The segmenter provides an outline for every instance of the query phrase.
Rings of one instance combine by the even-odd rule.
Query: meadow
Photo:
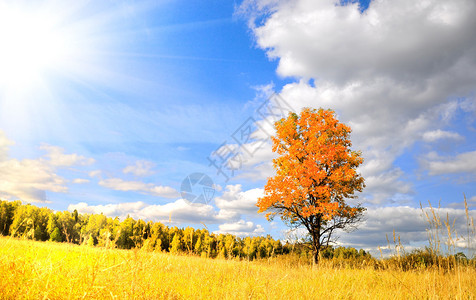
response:
[[[451,269],[430,267],[405,271],[397,267],[379,268],[372,264],[351,267],[322,260],[319,266],[314,266],[305,260],[296,259],[289,255],[251,261],[231,259],[209,258],[135,249],[128,250],[50,242],[44,242],[0,236],[0,299],[211,299],[409,299],[472,299],[476,297],[476,269],[472,266],[457,265]]]

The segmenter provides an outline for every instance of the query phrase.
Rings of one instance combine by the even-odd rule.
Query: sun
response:
[[[61,23],[58,17],[46,11],[30,10],[26,7],[19,7],[0,3],[0,88],[8,90],[23,90],[28,89],[44,81],[50,72],[66,67],[67,61],[72,58],[73,52],[71,46],[72,38],[60,25]]]

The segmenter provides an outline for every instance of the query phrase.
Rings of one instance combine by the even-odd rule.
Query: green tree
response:
[[[64,212],[58,212],[58,216],[57,221],[62,231],[62,233],[65,239],[68,243],[78,242],[80,237],[79,236],[79,232],[77,231],[76,224],[75,220],[71,212],[67,211],[62,211]]]
[[[118,247],[124,249],[130,249],[134,247],[135,245],[133,239],[132,240],[133,235],[135,220],[128,216],[120,225],[120,229],[118,233],[117,244]]]
[[[5,236],[9,234],[10,227],[13,222],[13,219],[16,208],[21,205],[20,201],[11,202],[5,201],[0,201],[0,234]]]
[[[90,236],[94,242],[94,244],[97,244],[100,238],[100,236],[101,230],[107,227],[107,217],[102,214],[91,214],[93,215],[88,215],[87,219],[85,220],[85,224],[83,224],[81,231],[81,235],[85,241],[87,239],[90,244],[89,240]],[[71,218],[75,219],[74,216],[74,212]],[[104,233],[106,237],[108,235]],[[104,240],[105,236],[102,237]]]
[[[132,242],[133,240],[134,247],[141,248],[143,245],[144,240],[146,240],[149,234],[148,230],[147,229],[147,224],[142,220],[140,219],[134,223],[132,237],[131,235]]]
[[[49,238],[47,230],[48,219],[51,212],[48,208],[39,208],[35,206],[29,204],[20,206],[14,211],[13,221],[10,227],[10,232],[12,236],[23,237],[30,239],[40,240],[45,241]]]
[[[51,234],[50,233],[50,238],[49,240],[53,242],[62,242],[62,238],[61,233],[58,227],[55,227]]]

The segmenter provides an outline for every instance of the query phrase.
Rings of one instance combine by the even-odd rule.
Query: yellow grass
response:
[[[476,297],[476,272],[474,268],[462,267],[454,271],[424,270],[406,272],[395,270],[376,270],[370,267],[359,269],[343,269],[327,266],[314,267],[307,265],[297,265],[289,261],[278,259],[251,262],[201,258],[189,256],[176,256],[165,253],[155,253],[136,250],[123,250],[99,248],[46,242],[37,242],[0,237],[0,299],[56,299],[60,298],[73,299],[83,298],[110,299],[140,298],[147,299],[332,299],[418,299],[444,299],[448,298],[469,299]]]

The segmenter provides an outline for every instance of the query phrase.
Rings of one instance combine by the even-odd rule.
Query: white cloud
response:
[[[143,202],[123,203],[115,204],[99,205],[95,206],[91,206],[84,202],[81,202],[77,204],[71,204],[68,206],[68,210],[72,211],[76,209],[79,213],[96,214],[103,214],[111,217],[118,216],[123,217],[141,210],[143,207],[148,206]]]
[[[74,165],[90,165],[94,163],[94,159],[81,156],[77,154],[64,154],[64,150],[60,147],[45,144],[40,147],[41,150],[47,151],[46,157],[49,159],[49,164],[59,167],[68,167]]]
[[[412,193],[411,186],[402,179],[404,174],[393,162],[423,136],[428,142],[439,138],[462,139],[460,133],[443,131],[440,127],[445,126],[457,110],[469,111],[473,107],[468,99],[463,101],[451,101],[447,99],[468,97],[475,90],[476,70],[476,39],[472,38],[476,27],[476,2],[457,0],[449,4],[444,0],[416,1],[407,0],[389,1],[372,1],[368,9],[361,15],[357,3],[339,7],[334,0],[260,1],[244,1],[240,9],[250,21],[257,45],[271,58],[279,61],[277,72],[280,76],[297,78],[296,82],[285,85],[279,94],[298,111],[303,107],[321,107],[335,109],[341,121],[350,125],[353,130],[352,139],[355,148],[363,151],[365,162],[361,169],[363,177],[367,179],[367,191],[379,190],[379,194],[372,197],[373,202],[382,204],[400,198],[399,194],[405,193],[410,197]]]
[[[365,215],[365,220],[358,225],[358,229],[349,233],[336,230],[334,238],[338,237],[337,244],[343,246],[349,246],[369,250],[374,255],[379,257],[380,253],[377,247],[381,247],[385,250],[389,244],[393,250],[395,245],[393,239],[394,231],[397,242],[399,237],[406,252],[413,249],[428,246],[428,229],[435,229],[430,225],[424,212],[427,212],[431,218],[433,216],[429,207],[417,208],[406,206],[399,206],[393,207],[368,208]],[[467,219],[464,209],[444,208],[434,208],[435,216],[439,216],[442,226],[438,232],[441,244],[441,251],[446,251],[448,239],[447,232],[444,222],[448,216],[451,226],[452,234],[454,238],[455,245],[462,248],[467,247]],[[306,239],[308,234],[305,228],[301,227],[291,230],[285,230],[283,233],[285,240],[294,241]],[[469,217],[476,218],[476,211],[469,210]],[[476,246],[473,242],[472,247]]]
[[[80,184],[89,183],[90,181],[91,180],[80,178],[75,178],[77,179],[73,179],[72,182],[72,183],[76,184]]]
[[[444,139],[461,140],[463,139],[463,137],[457,133],[453,132],[445,131],[438,129],[439,130],[428,131],[424,133],[422,137],[425,142],[434,142],[438,140]]]
[[[48,201],[46,192],[51,192],[64,193],[68,191],[67,180],[56,173],[61,167],[69,167],[75,165],[79,165],[92,164],[94,160],[75,154],[63,154],[64,150],[58,147],[46,145],[41,146],[40,149],[47,151],[45,155],[37,159],[24,159],[20,160],[7,157],[8,146],[14,144],[0,132],[0,171],[0,198],[12,200],[21,200],[27,202],[43,202]]]
[[[263,227],[250,221],[239,220],[239,221],[232,223],[226,223],[219,225],[219,230],[214,232],[216,234],[231,234],[239,236],[243,236],[258,235],[263,234],[265,231]]]
[[[348,233],[340,233],[341,238],[339,241],[341,245],[372,250],[373,255],[378,255],[378,247],[388,247],[387,235],[391,246],[394,246],[393,237],[394,230],[396,235],[400,237],[403,245],[407,251],[412,249],[412,245],[428,246],[428,229],[432,229],[424,213],[420,208],[416,208],[405,206],[393,207],[369,208],[366,214],[366,220],[359,226],[358,230]],[[448,216],[451,226],[455,220],[453,236],[459,238],[454,240],[461,246],[465,246],[463,242],[467,231],[466,223],[466,217],[464,209],[442,208],[435,209],[435,213],[439,216],[442,223]],[[446,250],[445,244],[448,240],[446,227],[443,225],[439,233],[441,244],[441,250]],[[432,214],[428,207],[424,207],[424,211],[428,212],[431,219]],[[476,218],[476,211],[470,211],[470,217]]]
[[[0,172],[0,197],[14,200],[18,199],[27,202],[41,202],[47,200],[45,191],[58,192],[67,192],[66,180],[55,173],[55,167],[49,164],[47,160],[37,160],[25,159],[23,160],[9,159],[4,161],[0,162],[0,168],[3,172]]]
[[[474,252],[475,249],[476,251],[476,237],[465,237],[460,240],[456,241],[455,244],[458,247],[462,249],[471,249],[469,250]],[[471,256],[468,257],[471,258]]]
[[[95,177],[100,178],[102,173],[102,171],[100,170],[92,170],[94,171],[90,171],[88,174],[89,176],[93,178]]]
[[[417,2],[409,0],[389,1],[373,1],[365,13],[360,15],[357,3],[345,6],[338,6],[334,0],[311,1],[302,0],[298,1],[274,1],[274,9],[263,12],[271,15],[253,29],[258,46],[266,51],[269,57],[279,59],[278,74],[288,77],[323,78],[339,83],[352,81],[356,78],[375,79],[375,74],[385,77],[395,78],[401,81],[409,81],[415,78],[419,80],[426,75],[448,70],[454,71],[455,66],[464,67],[463,63],[471,61],[475,54],[471,52],[476,44],[472,36],[476,23],[473,17],[476,7],[474,2],[461,0],[448,3],[440,0]],[[263,5],[272,1],[245,1],[244,6],[251,2]]]
[[[472,151],[470,152],[462,153],[454,157],[442,157],[437,154],[433,152],[429,154],[422,164],[428,169],[430,175],[436,175],[456,173],[465,173],[476,174],[476,151]]]
[[[89,205],[83,202],[76,204],[70,204],[67,209],[71,211],[76,209],[81,213],[97,214],[102,213],[108,216],[113,217],[117,216],[123,219],[128,215],[136,219],[141,219],[159,221],[165,223],[170,222],[174,224],[187,223],[193,223],[198,224],[202,222],[208,224],[222,222],[214,208],[209,205],[191,205],[182,199],[162,205],[155,204],[151,205],[141,202],[122,203],[101,205]]]
[[[155,164],[152,162],[144,160],[140,160],[136,161],[135,165],[130,165],[123,169],[123,173],[126,174],[131,173],[136,176],[143,177],[151,175],[153,175],[155,172],[151,169],[155,167]]]
[[[99,185],[115,190],[122,191],[131,191],[140,192],[148,194],[155,196],[169,198],[174,198],[178,197],[178,192],[174,189],[170,187],[166,186],[158,186],[151,183],[146,183],[139,181],[126,181],[122,179],[118,178],[110,178],[99,181]]]
[[[263,189],[258,188],[245,191],[242,191],[242,186],[239,184],[235,185],[227,185],[225,191],[223,195],[215,198],[215,202],[216,206],[220,209],[220,214],[226,215],[230,218],[234,218],[238,217],[242,214],[256,215],[258,209],[256,205],[258,198],[263,196]]]
[[[218,184],[214,183],[212,186],[212,187],[214,190],[219,192],[223,190],[222,186]]]
[[[215,198],[215,206],[202,204],[191,204],[187,201],[181,199],[161,205],[152,205],[141,202],[120,203],[101,205],[90,205],[83,202],[76,204],[71,204],[67,210],[72,210],[76,209],[80,212],[85,213],[103,213],[111,217],[118,216],[122,218],[128,215],[137,218],[155,220],[168,223],[169,219],[175,224],[184,223],[193,223],[220,224],[224,222],[229,225],[219,226],[220,232],[234,232],[240,235],[259,234],[264,233],[264,229],[260,226],[248,221],[248,222],[243,221],[243,217],[255,217],[257,213],[256,200],[263,195],[263,189],[254,189],[243,191],[241,185],[228,185],[223,195]],[[117,189],[128,191],[141,191],[149,193],[150,187],[148,184],[137,182],[126,182],[119,179],[111,179],[106,182]],[[98,184],[105,185],[104,180]]]
[[[412,188],[411,184],[403,182],[399,180],[403,173],[400,169],[396,168],[391,169],[391,170],[379,173],[375,175],[364,176],[366,185],[367,185],[364,191],[363,196],[366,202],[377,204],[387,202],[393,203],[399,200],[402,200],[401,196],[407,194],[412,194]]]

